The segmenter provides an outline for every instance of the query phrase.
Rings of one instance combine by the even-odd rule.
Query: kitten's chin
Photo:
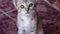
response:
[[[20,12],[23,14],[28,14],[30,13],[24,12]]]
[[[20,12],[23,14],[30,14],[30,12]]]

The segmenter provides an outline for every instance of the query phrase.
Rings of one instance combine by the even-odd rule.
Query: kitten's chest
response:
[[[34,18],[28,15],[26,16],[22,16],[23,22],[25,27],[26,26],[31,25],[31,24],[33,20],[32,19]]]
[[[24,15],[20,15],[22,16],[18,15],[18,23],[22,25],[23,23],[24,26],[28,26],[36,24],[37,20],[37,16],[32,15],[28,14]]]

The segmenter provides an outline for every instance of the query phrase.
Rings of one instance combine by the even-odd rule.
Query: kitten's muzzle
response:
[[[25,8],[26,12],[29,13],[29,8]]]

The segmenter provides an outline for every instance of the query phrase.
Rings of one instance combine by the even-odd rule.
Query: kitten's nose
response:
[[[25,9],[27,12],[28,14],[29,8],[25,8]]]

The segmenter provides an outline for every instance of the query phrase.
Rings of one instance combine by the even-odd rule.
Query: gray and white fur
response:
[[[36,0],[13,0],[14,5],[18,11],[17,18],[17,22],[18,34],[43,34],[43,32],[42,25],[39,26],[42,28],[36,29],[38,28],[37,23],[38,25],[38,20],[37,13],[34,8],[36,7],[34,6],[36,2]],[[40,23],[41,23],[41,22],[40,21]],[[38,31],[39,31],[39,32],[38,33]]]

